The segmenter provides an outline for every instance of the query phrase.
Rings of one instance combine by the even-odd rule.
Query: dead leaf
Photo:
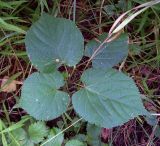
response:
[[[10,77],[6,76],[1,80],[1,91],[3,92],[7,92],[8,93],[16,91],[17,87],[17,84],[22,84],[22,82],[14,80],[10,81],[9,82],[9,78]]]

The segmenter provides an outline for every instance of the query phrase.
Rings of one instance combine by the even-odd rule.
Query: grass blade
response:
[[[24,34],[26,33],[24,30],[14,25],[10,24],[6,22],[1,18],[0,19],[0,27],[7,30],[16,32]]]

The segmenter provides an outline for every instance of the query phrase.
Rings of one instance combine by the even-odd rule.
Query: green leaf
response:
[[[116,10],[116,6],[114,5],[105,5],[107,6],[103,6],[105,7],[103,8],[110,18],[111,17],[114,15],[115,15]]]
[[[137,116],[143,114],[147,114],[147,113],[142,103],[139,92],[133,80],[124,74],[113,69],[107,70],[106,71],[95,69],[89,69],[82,75],[81,79],[84,84],[84,88],[81,89],[73,95],[72,99],[73,105],[77,113],[78,113],[86,120],[99,126],[109,128],[120,125]]]
[[[97,54],[93,59],[92,61],[94,69],[95,68],[100,68],[104,69],[111,68],[115,65],[122,61],[126,56],[127,58],[128,50],[128,45],[127,40],[128,42],[128,36],[126,34],[122,34],[119,38],[109,43],[105,43],[101,48],[99,52]],[[99,42],[95,40],[91,40],[86,46],[85,53],[86,56],[91,57],[95,51],[100,45],[107,37],[107,34],[105,33],[98,37]]]
[[[24,144],[28,139],[27,134],[23,128],[18,128],[20,129],[17,129],[13,131],[12,132],[13,137],[10,138],[12,138],[12,142],[8,145],[11,146],[20,146],[24,145]]]
[[[25,142],[26,143],[21,146],[35,146],[33,142],[30,140],[28,140]]]
[[[45,72],[50,72],[54,71],[56,66],[57,67],[62,64],[66,64],[69,66],[74,66],[79,62],[83,55],[84,40],[82,35],[78,28],[76,26],[72,21],[62,18],[55,18],[52,16],[45,14],[43,14],[39,20],[39,21],[32,25],[28,32],[27,33],[25,40],[26,47],[28,55],[31,61],[40,71]]]
[[[75,139],[76,139],[80,141],[85,142],[87,138],[85,134],[77,134],[72,138]]]
[[[141,47],[137,44],[130,44],[129,46],[129,50],[132,55],[139,55],[141,51]]]
[[[124,10],[122,11],[127,11],[127,4],[125,0],[119,0],[117,5],[118,9],[119,7],[121,11]]]
[[[56,118],[66,111],[68,103],[69,103],[69,97],[67,93],[63,92],[58,90],[64,83],[62,75],[58,72],[51,73],[49,74],[44,74],[40,73],[36,72],[38,73],[34,73],[27,78],[23,85],[22,90],[20,102],[21,107],[27,111],[30,115],[39,120],[50,120]]]
[[[67,142],[65,146],[87,146],[87,145],[77,140],[71,140]]]
[[[92,146],[101,146],[101,137],[100,139],[101,128],[93,124],[89,124],[88,122],[87,127],[87,143],[88,143]]]
[[[44,146],[61,146],[63,142],[64,138],[64,134],[63,133],[59,135],[55,138],[45,144]],[[61,130],[55,127],[53,128],[52,128],[48,137],[48,139],[50,139],[56,135],[61,132]]]
[[[0,19],[0,27],[7,30],[12,31],[13,31],[24,34],[26,33],[24,30],[17,26],[10,24],[6,22],[1,18]]]
[[[48,132],[48,128],[46,126],[44,122],[40,122],[40,121],[36,123],[30,125],[28,131],[30,139],[30,140],[36,144],[37,144],[42,141],[43,141],[45,136],[47,136]]]

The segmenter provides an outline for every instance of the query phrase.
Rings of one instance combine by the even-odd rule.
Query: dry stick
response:
[[[127,18],[125,18],[121,24],[115,28],[113,32],[112,31],[113,34],[118,32],[122,29],[131,21],[137,16],[141,13],[145,11],[145,10],[149,8],[149,5],[148,7],[144,7],[144,8],[137,11],[138,12],[135,11],[130,14]]]
[[[76,2],[77,4],[76,0],[74,0],[73,3],[73,20],[74,24],[76,20]]]
[[[113,31],[118,24],[128,12],[132,11],[130,10],[126,12],[119,16],[115,22],[113,24],[110,30],[109,31],[109,35],[111,35]]]
[[[154,127],[152,132],[149,138],[146,146],[152,146],[151,143],[152,138],[153,139],[156,129],[157,129],[159,120],[158,121]]]
[[[159,3],[160,3],[160,0],[153,0],[155,1],[148,2],[138,6],[122,14],[115,22],[112,26],[109,32],[109,34],[107,38],[102,42],[92,55],[89,60],[85,68],[87,68],[87,67],[91,61],[97,54],[100,50],[104,44],[112,41],[118,37],[116,36],[119,36],[121,34],[122,30],[131,20],[142,12],[144,11],[151,6],[156,4]],[[128,20],[126,19],[130,20],[126,23],[124,23],[123,22],[118,26],[117,26],[122,19],[130,12],[132,11],[136,11],[132,14],[135,16],[129,17],[128,17],[124,20]],[[122,27],[122,28],[120,27],[121,29],[119,29],[119,26],[122,24],[123,24]],[[137,12],[135,12],[139,9],[142,8],[142,9]]]
[[[118,37],[116,36],[119,36],[121,34],[122,30],[131,20],[145,10],[151,6],[156,4],[159,3],[160,3],[160,0],[153,0],[155,1],[148,2],[138,6],[126,12],[119,16],[117,20],[115,21],[110,30],[109,33],[108,37],[102,42],[92,55],[89,60],[85,68],[86,69],[91,61],[97,54],[100,50],[104,44],[112,41]],[[122,19],[130,12],[132,11],[135,11],[135,13],[133,13],[134,17],[132,19],[129,17],[128,17],[124,20],[128,20],[126,19],[130,18],[130,21],[127,21],[129,22],[125,24],[120,30],[116,31],[115,31],[123,22],[118,26],[117,26]],[[139,9],[142,8],[140,11],[136,12]],[[138,13],[137,14],[137,15],[134,14]]]
[[[160,116],[160,113],[151,113],[151,115],[156,116]]]
[[[125,64],[127,57],[123,60],[123,61],[119,67],[119,71],[121,71]]]
[[[99,18],[100,16],[99,20],[99,24],[100,25],[101,25],[102,18],[102,9],[104,4],[104,0],[102,0],[100,8],[100,13]],[[102,28],[99,26],[99,31],[100,35],[102,32]]]
[[[86,69],[91,61],[97,54],[101,49],[104,44],[107,43],[111,42],[112,41],[118,37],[121,33],[123,30],[119,31],[118,33],[109,35],[108,36],[99,46],[92,55],[89,60],[85,68]]]
[[[87,69],[87,67],[91,61],[97,54],[105,43],[109,42],[115,39],[111,39],[113,38],[117,38],[113,36],[112,32],[115,28],[119,22],[128,12],[127,12],[123,14],[115,21],[115,22],[112,26],[109,32],[109,34],[107,38],[102,42],[92,55],[89,60],[86,66]],[[121,30],[119,34],[119,32],[116,34],[115,35],[116,37],[118,33],[118,37],[119,36],[121,32]]]
[[[22,71],[23,71],[23,67],[22,67],[21,63],[16,55],[15,51],[12,46],[10,40],[7,38],[9,44],[11,49],[12,49],[14,56],[18,62],[18,64],[19,64]],[[6,36],[6,32],[2,29],[1,29],[4,35]]]
[[[150,7],[156,4],[160,3],[160,0],[153,0],[155,1],[148,2],[140,5],[126,12],[119,16],[119,17],[114,23],[111,28],[109,32],[109,34],[113,33],[113,32],[116,28],[118,24],[124,17],[125,16],[130,12],[132,11],[136,11],[141,8],[148,7]]]

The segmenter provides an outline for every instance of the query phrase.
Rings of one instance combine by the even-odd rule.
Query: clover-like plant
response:
[[[39,71],[32,74],[26,79],[23,85],[20,103],[21,107],[29,113],[30,115],[39,120],[43,120],[47,121],[58,117],[66,111],[69,105],[70,98],[72,102],[75,111],[88,122],[93,123],[99,126],[109,128],[120,125],[139,115],[143,115],[147,113],[142,103],[138,89],[133,80],[125,74],[114,69],[112,67],[122,61],[128,55],[128,38],[127,34],[123,34],[116,40],[100,45],[108,35],[105,33],[98,38],[98,41],[92,40],[86,44],[85,49],[84,48],[84,39],[80,31],[73,21],[62,18],[55,18],[47,14],[43,14],[39,20],[34,24],[31,27],[28,31],[25,38],[25,42],[27,53],[31,62]],[[91,57],[92,67],[84,71],[80,79],[83,84],[81,88],[70,97],[70,95],[62,90],[58,90],[65,84],[63,74],[57,70],[62,65],[77,67],[76,66],[84,55],[85,56]],[[96,49],[101,45],[101,49]]]

